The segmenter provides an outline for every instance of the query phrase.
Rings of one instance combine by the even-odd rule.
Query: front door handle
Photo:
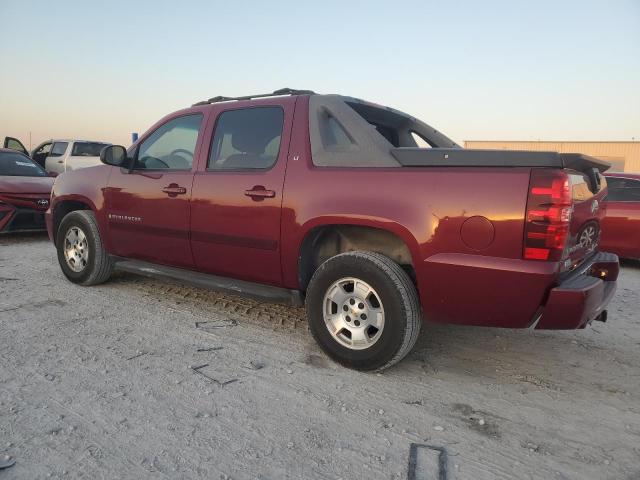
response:
[[[186,188],[180,186],[174,183],[162,188],[162,192],[167,193],[170,197],[174,197],[178,195],[186,194],[187,191]]]
[[[266,198],[274,198],[276,194],[275,191],[265,189],[265,187],[260,185],[256,185],[251,189],[245,191],[245,196],[250,196],[253,200],[260,201]]]

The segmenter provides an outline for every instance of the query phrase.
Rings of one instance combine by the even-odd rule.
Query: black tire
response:
[[[113,271],[114,261],[105,250],[100,235],[94,213],[89,210],[72,211],[64,217],[60,223],[56,236],[56,244],[58,260],[63,273],[71,282],[85,286],[97,285],[108,280]],[[79,228],[86,236],[88,248],[88,257],[85,267],[80,271],[74,271],[67,262],[64,251],[66,233],[74,227]]]
[[[407,273],[396,263],[380,253],[357,251],[340,254],[325,261],[315,272],[308,286],[306,298],[306,308],[310,331],[315,339],[327,355],[339,363],[350,368],[367,371],[381,371],[393,365],[405,357],[413,347],[418,337],[422,321],[421,309],[416,289]],[[378,340],[369,347],[357,351],[343,345],[331,334],[325,322],[323,312],[325,295],[334,282],[347,277],[354,277],[367,283],[377,292],[384,307],[384,326]]]

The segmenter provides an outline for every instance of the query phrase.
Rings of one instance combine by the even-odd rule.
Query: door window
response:
[[[201,114],[194,114],[173,119],[158,128],[140,144],[134,169],[141,170],[191,170],[193,163],[198,135],[203,118]]]
[[[232,110],[221,113],[217,121],[208,163],[208,170],[243,170],[268,169],[276,163],[279,152],[284,120],[284,113],[281,107],[256,107],[243,109]]]
[[[631,201],[640,202],[640,181],[631,179],[615,177],[607,177],[608,193],[607,200],[612,201]]]
[[[5,143],[6,148],[8,148],[25,154],[28,155],[28,153],[24,147],[21,142],[14,138],[8,137],[7,136]]]
[[[54,142],[49,155],[51,157],[59,157],[63,155],[67,149],[68,145],[68,142]]]
[[[52,144],[50,143],[46,143],[41,145],[34,151],[34,156],[37,155],[48,155],[51,149]]]

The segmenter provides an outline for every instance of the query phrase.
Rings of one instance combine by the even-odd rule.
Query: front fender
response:
[[[106,227],[106,213],[104,193],[112,166],[101,165],[96,167],[81,169],[64,173],[57,177],[52,189],[50,207],[46,214],[47,228],[51,240],[55,242],[56,230],[61,218],[69,212],[80,209],[90,209],[95,215],[102,241],[107,251],[111,250]]]

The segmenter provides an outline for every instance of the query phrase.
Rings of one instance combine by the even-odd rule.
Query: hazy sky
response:
[[[176,1],[54,1],[0,0],[0,136],[18,136],[28,145],[30,131],[33,145],[49,137],[79,137],[129,144],[131,131],[143,132],[162,115],[215,95],[239,95],[271,91],[286,86],[326,93],[342,93],[389,105],[421,118],[460,142],[470,139],[521,139],[640,140],[640,0],[581,1],[353,1]]]

